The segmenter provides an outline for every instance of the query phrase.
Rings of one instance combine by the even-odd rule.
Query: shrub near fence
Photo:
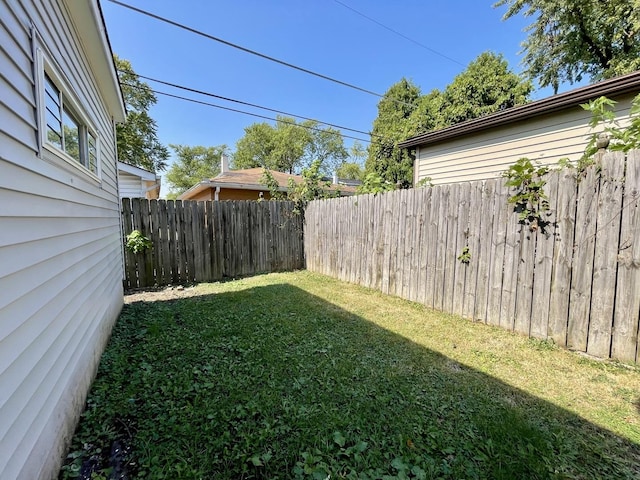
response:
[[[532,230],[518,222],[518,216],[508,202],[509,191],[502,179],[397,191],[382,195],[367,195],[311,202],[306,211],[305,248],[307,269],[422,303],[430,307],[505,328],[604,358],[610,357],[626,361],[638,361],[638,334],[640,311],[640,152],[608,153],[577,182],[574,169],[550,173],[545,189],[550,205],[547,229]]]
[[[122,202],[123,227],[125,236],[134,230],[138,230],[152,241],[152,248],[142,253],[135,254],[125,249],[125,273],[124,284],[126,289],[218,280],[267,272],[299,269],[304,267],[301,216],[293,214],[293,204],[289,202],[267,201],[238,201],[208,202],[132,199],[124,198]]]

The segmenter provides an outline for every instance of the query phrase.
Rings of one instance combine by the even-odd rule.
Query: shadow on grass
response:
[[[640,447],[571,413],[427,349],[291,285],[276,285],[170,301],[126,305],[105,353],[63,476],[71,476],[84,464],[85,473],[107,467],[115,444],[132,450],[128,458],[114,468],[124,476],[152,478],[478,478],[638,478]]]

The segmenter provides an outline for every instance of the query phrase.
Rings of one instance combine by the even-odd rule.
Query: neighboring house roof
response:
[[[640,91],[640,70],[632,73],[607,80],[542,99],[520,106],[514,107],[439,130],[433,131],[415,136],[400,143],[398,147],[405,148],[428,145],[448,140],[455,137],[467,135],[485,130],[502,126],[513,122],[527,119],[577,106],[602,96],[614,97]]]
[[[119,123],[124,122],[126,115],[122,92],[114,64],[112,51],[101,7],[98,0],[85,1],[64,0],[73,23],[82,41],[82,45],[86,49],[87,59],[95,75],[95,80],[106,101],[115,121]]]
[[[118,170],[126,173],[140,177],[143,180],[150,181],[154,181],[159,177],[153,172],[124,162],[118,161]]]
[[[160,193],[161,183],[161,177],[155,173],[139,167],[118,161],[119,194],[121,198],[130,197],[158,198]]]
[[[178,199],[183,200],[188,200],[195,197],[205,190],[218,187],[223,188],[262,191],[268,190],[268,188],[263,182],[264,168],[259,167],[255,168],[236,170],[228,170],[211,179],[201,181],[179,196]],[[272,177],[278,182],[280,192],[288,189],[289,180],[292,179],[297,185],[303,181],[303,177],[299,175],[295,175],[271,170]],[[339,185],[333,184],[328,188],[333,191],[339,190],[343,195],[353,195],[355,192],[355,187],[346,185]]]

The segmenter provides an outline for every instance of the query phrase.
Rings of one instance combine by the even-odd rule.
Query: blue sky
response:
[[[503,54],[513,70],[520,72],[520,44],[526,35],[523,30],[530,20],[519,18],[501,21],[504,10],[492,8],[492,0],[387,0],[340,0],[349,6],[460,63],[446,59],[403,38],[360,16],[334,0],[187,0],[122,0],[134,6],[259,52],[381,94],[403,77],[410,79],[426,93],[434,88],[442,89],[476,57],[487,50]],[[248,102],[368,132],[376,115],[379,98],[296,71],[209,40],[129,10],[106,0],[101,1],[112,47],[115,53],[131,62],[137,73]],[[264,120],[159,95],[151,114],[158,124],[159,137],[162,143],[208,146],[226,144],[233,150],[248,125]],[[270,116],[274,114],[213,99],[200,97],[148,82],[155,89]],[[550,92],[537,92],[535,98],[547,96]],[[346,139],[345,145],[350,147],[352,140]]]

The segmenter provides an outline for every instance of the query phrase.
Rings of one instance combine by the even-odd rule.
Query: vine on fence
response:
[[[547,218],[549,210],[549,204],[548,199],[544,191],[544,187],[547,183],[544,177],[549,172],[549,167],[546,166],[534,165],[529,158],[523,157],[505,171],[503,175],[507,179],[506,186],[515,188],[515,193],[509,197],[508,202],[514,205],[514,210],[518,213],[520,223],[528,225],[531,231],[536,231],[539,227],[543,229],[548,223]]]
[[[562,159],[558,162],[559,168],[577,168],[578,180],[588,167],[595,165],[595,153],[608,147],[612,151],[628,152],[633,149],[640,149],[640,95],[637,95],[632,102],[630,113],[630,123],[628,127],[622,128],[616,118],[614,108],[617,102],[602,96],[580,106],[592,114],[589,126],[593,130],[602,125],[602,131],[592,133],[582,156],[575,165],[567,158]],[[502,175],[509,180],[505,184],[515,189],[515,193],[509,197],[508,202],[515,205],[515,210],[519,215],[520,222],[527,225],[533,231],[539,228],[543,229],[548,223],[544,218],[549,215],[549,202],[544,190],[546,183],[544,176],[549,172],[549,167],[545,166],[534,165],[528,158],[520,158],[517,162],[509,167]]]
[[[127,250],[135,254],[144,252],[148,249],[152,248],[152,243],[150,239],[142,234],[139,230],[133,230],[130,234],[126,236],[126,242],[125,246]]]
[[[465,264],[469,264],[471,259],[471,253],[469,247],[470,246],[464,246],[461,253],[457,258],[461,263]]]

